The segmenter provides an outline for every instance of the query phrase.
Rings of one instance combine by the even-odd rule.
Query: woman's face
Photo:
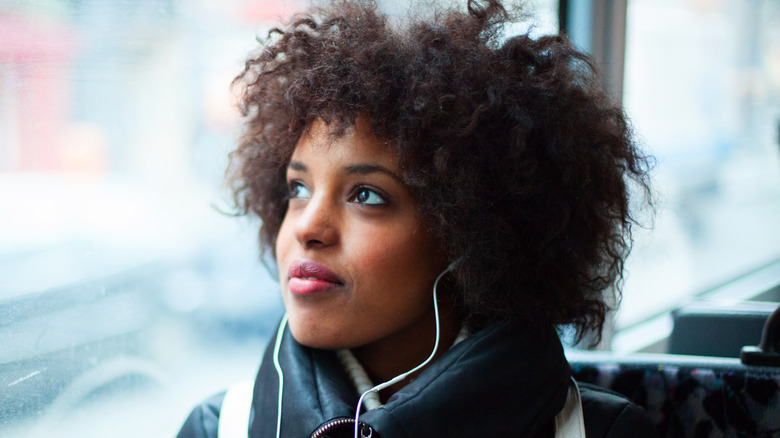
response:
[[[329,137],[328,126],[317,120],[298,142],[287,170],[289,205],[278,235],[276,249],[283,300],[288,313],[291,332],[298,342],[311,347],[329,349],[385,345],[414,349],[414,343],[431,344],[433,336],[432,288],[435,278],[447,266],[436,242],[425,230],[419,218],[416,204],[407,186],[402,182],[397,153],[374,136],[363,120],[359,118],[355,127],[339,138]]]

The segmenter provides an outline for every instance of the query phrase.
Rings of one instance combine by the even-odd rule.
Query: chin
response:
[[[302,327],[290,320],[289,328],[294,339],[300,344],[307,347],[319,349],[334,350],[351,347],[344,343],[342,339],[326,330],[315,326]]]

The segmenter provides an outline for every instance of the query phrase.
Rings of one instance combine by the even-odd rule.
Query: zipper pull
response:
[[[366,438],[372,438],[374,434],[374,432],[372,428],[368,425],[364,423],[363,422],[360,432],[361,437]]]

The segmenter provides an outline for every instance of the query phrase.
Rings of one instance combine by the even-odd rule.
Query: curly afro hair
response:
[[[635,146],[625,114],[606,94],[593,61],[560,35],[532,38],[527,34],[506,38],[502,33],[516,17],[497,1],[468,1],[468,11],[440,10],[429,19],[409,18],[398,24],[381,13],[374,1],[340,1],[295,17],[284,29],[274,28],[234,82],[239,91],[246,127],[237,149],[231,154],[230,181],[239,213],[257,215],[262,221],[260,238],[263,249],[272,251],[287,208],[286,168],[299,137],[315,119],[322,119],[340,136],[353,126],[357,117],[365,117],[376,135],[398,151],[402,175],[418,202],[420,215],[451,260],[461,259],[452,276],[457,299],[466,322],[475,329],[495,321],[511,319],[576,327],[578,341],[589,331],[599,340],[610,303],[619,302],[625,258],[631,247],[631,226],[636,223],[629,211],[629,193],[632,181],[649,200],[648,172],[650,159]]]

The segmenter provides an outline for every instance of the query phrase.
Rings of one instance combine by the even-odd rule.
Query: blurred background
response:
[[[228,155],[239,133],[240,121],[229,86],[249,53],[273,25],[308,3],[286,0],[141,0],[114,2],[94,0],[0,0],[0,434],[4,437],[73,436],[174,436],[194,404],[232,383],[253,378],[269,335],[282,313],[277,284],[260,261],[256,235],[259,224],[249,219],[231,217],[223,177]],[[602,65],[610,92],[623,102],[641,145],[658,159],[654,179],[657,207],[654,222],[645,214],[647,229],[636,229],[636,247],[629,261],[622,306],[601,348],[622,352],[659,351],[671,329],[671,312],[702,297],[748,300],[777,284],[780,258],[780,3],[773,0],[547,0],[530,3],[536,20],[511,31],[530,29],[533,34],[566,32],[578,46],[593,53]],[[403,13],[408,2],[380,1],[389,13]]]

